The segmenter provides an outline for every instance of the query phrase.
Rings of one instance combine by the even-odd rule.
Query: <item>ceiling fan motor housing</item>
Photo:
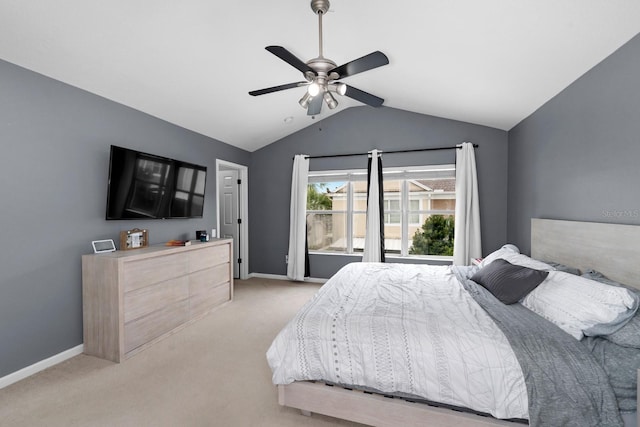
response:
[[[308,61],[306,64],[319,74],[323,74],[327,75],[329,71],[337,67],[336,63],[326,58],[322,57],[318,57]]]
[[[311,8],[315,14],[326,14],[328,11],[330,7],[330,2],[327,0],[312,0],[311,3]]]

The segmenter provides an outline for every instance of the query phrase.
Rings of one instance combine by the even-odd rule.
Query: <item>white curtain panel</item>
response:
[[[456,149],[456,195],[455,218],[454,256],[453,265],[469,265],[472,258],[478,258],[482,257],[478,187],[474,147],[472,143],[464,142],[461,148]]]
[[[371,151],[371,169],[369,183],[367,208],[366,217],[366,230],[363,255],[362,262],[381,262],[382,252],[381,254],[380,215],[380,210],[378,204],[379,183],[378,182],[378,158],[379,154],[378,150]]]
[[[287,277],[292,280],[303,281],[305,274],[305,253],[306,231],[306,209],[309,162],[307,155],[295,155],[294,160],[292,178],[290,216],[290,228],[287,273]]]

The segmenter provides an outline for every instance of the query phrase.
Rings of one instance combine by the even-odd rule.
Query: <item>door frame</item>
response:
[[[232,169],[237,170],[241,181],[240,188],[240,217],[242,221],[240,225],[240,248],[239,255],[242,260],[239,269],[240,279],[243,280],[247,279],[249,274],[249,256],[248,221],[248,167],[243,165],[238,164],[219,159],[216,159],[216,205],[217,209],[216,224],[218,236],[220,235],[220,224],[221,206],[219,198],[219,175],[221,166]]]

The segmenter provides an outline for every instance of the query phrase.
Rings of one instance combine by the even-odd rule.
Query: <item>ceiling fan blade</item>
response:
[[[320,113],[322,108],[323,97],[319,95],[313,97],[310,102],[309,102],[307,111],[307,115],[312,116],[316,115]]]
[[[384,103],[384,99],[378,97],[348,85],[346,85],[346,90],[345,95],[351,98],[373,107],[379,107]]]
[[[313,75],[317,75],[317,73],[305,63],[299,59],[283,47],[279,46],[267,46],[265,49],[281,59],[294,67],[303,73],[312,73]]]
[[[362,57],[337,67],[329,71],[329,74],[336,72],[339,76],[338,78],[344,78],[369,70],[385,65],[389,64],[388,58],[381,51],[376,51]]]
[[[305,81],[300,81],[302,82],[297,82],[266,88],[258,90],[250,91],[249,94],[253,96],[257,96],[275,92],[279,91],[298,87],[309,84]]]

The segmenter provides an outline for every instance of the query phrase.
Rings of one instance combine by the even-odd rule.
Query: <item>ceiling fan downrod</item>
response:
[[[306,64],[313,69],[315,73],[305,73],[305,76],[310,83],[308,87],[308,93],[309,97],[303,97],[300,103],[305,109],[308,102],[302,102],[307,98],[312,99],[318,95],[326,97],[325,99],[329,107],[333,109],[337,106],[337,102],[329,92],[329,84],[331,77],[337,78],[337,75],[333,76],[328,75],[329,70],[334,69],[337,65],[332,61],[323,57],[323,36],[322,19],[324,14],[327,13],[330,7],[330,2],[327,0],[311,0],[311,8],[314,13],[318,15],[319,41],[319,53],[318,57],[311,59]]]
[[[323,58],[323,40],[322,23],[322,19],[323,15],[327,13],[330,7],[330,2],[327,0],[311,0],[311,8],[314,13],[318,15],[319,37],[319,58]]]

